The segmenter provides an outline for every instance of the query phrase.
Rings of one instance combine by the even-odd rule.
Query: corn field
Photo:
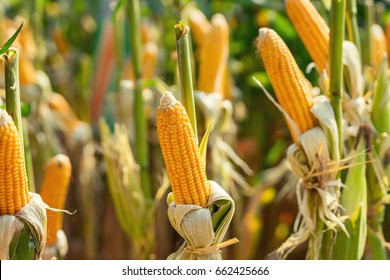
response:
[[[261,260],[265,259],[352,260],[389,260],[390,251],[390,2],[386,0],[245,0],[241,1],[141,0],[34,0],[1,0],[0,8],[0,259],[135,260]]]

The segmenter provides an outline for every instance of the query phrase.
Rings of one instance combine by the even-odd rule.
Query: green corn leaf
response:
[[[12,36],[3,46],[0,50],[0,55],[1,55],[7,52],[8,50],[16,39],[19,33],[23,26],[23,21],[17,30]]]
[[[208,141],[212,126],[212,122],[210,122],[210,123],[201,142],[199,146],[199,150],[202,158],[203,164],[204,162],[204,167],[206,167],[206,161],[207,151],[207,147]]]
[[[30,235],[30,231],[28,227],[28,226],[25,225],[23,229],[19,234],[15,235],[11,242],[9,249],[9,255],[11,260],[34,260],[35,254],[35,247],[34,242]]]
[[[375,83],[372,110],[372,119],[375,126],[378,132],[381,133],[385,132],[389,134],[390,132],[390,92],[389,81],[388,77],[387,72],[388,67],[387,58],[382,60],[379,66],[377,79]]]
[[[214,209],[211,209],[212,215],[212,221],[213,229],[215,230],[220,226],[222,222],[225,218],[227,214],[230,210],[232,206],[230,201],[228,200],[219,200],[213,204]]]
[[[387,260],[387,256],[385,247],[383,245],[383,236],[381,237],[377,232],[376,234],[373,230],[369,229],[368,232],[367,240],[367,244],[369,248],[369,255],[370,253],[369,259],[376,260]]]
[[[366,157],[364,141],[361,140],[356,150],[357,154],[350,164],[356,164],[349,168],[345,183],[346,187],[343,191],[341,197],[341,204],[345,210],[344,214],[348,217],[345,224],[349,237],[342,231],[338,232],[333,250],[333,259],[361,259],[363,255],[367,234],[367,192],[366,169]]]

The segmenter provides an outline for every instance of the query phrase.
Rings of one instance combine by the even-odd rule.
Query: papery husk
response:
[[[25,225],[27,226],[30,232],[31,236],[30,236],[35,246],[34,259],[41,259],[42,254],[46,243],[47,223],[46,210],[47,206],[38,194],[30,192],[31,199],[28,204],[13,216],[6,215],[0,216],[0,260],[6,260],[10,258],[9,253],[10,245],[13,238],[19,236]]]
[[[196,103],[201,113],[205,120],[205,127],[210,128],[210,139],[212,140],[207,142],[211,144],[211,155],[213,175],[213,179],[221,183],[221,184],[235,199],[239,198],[236,188],[236,184],[244,189],[248,190],[249,186],[244,177],[236,170],[236,166],[240,167],[245,174],[250,176],[254,173],[247,164],[238,156],[234,150],[225,139],[225,136],[235,130],[235,126],[233,118],[233,106],[230,100],[223,100],[220,93],[206,93],[199,91],[195,92]]]
[[[356,46],[353,42],[349,41],[343,41],[343,65],[345,66],[346,74],[346,78],[350,96],[354,99],[358,98],[363,96],[364,86],[364,78],[362,74],[362,70],[359,52]]]
[[[296,189],[299,211],[294,227],[294,233],[275,251],[270,254],[267,258],[276,259],[283,259],[299,245],[310,239],[312,248],[310,258],[318,259],[320,251],[320,242],[322,233],[326,230],[331,230],[335,231],[339,228],[347,234],[345,227],[343,223],[346,217],[338,215],[341,209],[340,201],[341,189],[343,185],[339,179],[335,179],[339,167],[338,136],[337,126],[332,108],[328,99],[324,96],[317,96],[314,100],[314,104],[311,110],[319,122],[320,126],[309,130],[299,136],[299,145],[295,144],[290,145],[287,152],[287,158],[291,165],[293,171],[297,173],[300,179]],[[324,223],[326,227],[323,231],[318,229],[319,222]]]
[[[59,229],[57,232],[57,242],[52,246],[46,246],[42,255],[42,260],[64,259],[69,249],[68,244],[67,238],[63,230]]]
[[[209,180],[210,190],[210,196],[206,208],[195,205],[176,204],[172,199],[173,193],[170,193],[167,200],[171,202],[168,209],[168,216],[171,224],[175,229],[185,240],[183,245],[175,252],[168,256],[168,260],[218,260],[222,259],[220,249],[225,245],[222,241],[227,231],[233,216],[235,209],[235,205],[232,199],[216,182]],[[229,241],[228,245],[232,244]]]

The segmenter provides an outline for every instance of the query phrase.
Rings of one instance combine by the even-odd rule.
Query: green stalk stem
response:
[[[374,11],[374,5],[372,0],[365,0],[364,3],[364,21],[365,23],[364,28],[365,46],[364,50],[365,50],[363,57],[364,61],[364,64],[371,66],[373,65],[373,60],[371,40],[371,36],[370,27],[371,27],[373,23]]]
[[[129,23],[131,45],[132,59],[135,80],[134,83],[134,103],[135,125],[135,134],[136,158],[141,170],[141,182],[144,193],[147,198],[152,198],[152,192],[149,171],[149,152],[147,132],[147,121],[145,111],[144,101],[142,91],[143,93],[143,87],[141,63],[142,54],[141,33],[140,35],[141,25],[140,8],[138,0],[129,0],[127,3],[127,8],[126,10]]]
[[[357,9],[356,0],[347,0],[346,19],[346,23],[348,34],[348,40],[354,43],[356,46],[359,52],[361,60],[362,62],[362,57],[361,44],[359,30],[357,19]]]
[[[20,96],[19,76],[18,69],[19,52],[17,48],[11,48],[4,54],[5,68],[5,81],[6,103],[6,108],[7,112],[12,118],[18,130],[20,138],[22,148],[24,154],[24,144],[22,122]]]
[[[197,141],[198,141],[197,129],[196,114],[194,98],[193,85],[191,69],[190,42],[189,44],[189,27],[183,23],[175,24],[176,44],[177,50],[179,71],[180,83],[182,102],[186,110]]]
[[[25,162],[28,178],[28,183],[30,192],[35,192],[35,187],[32,162],[31,155],[29,148],[29,142],[27,138],[28,137],[27,133],[24,137],[23,121],[21,113],[20,91],[19,80],[18,63],[19,57],[19,53],[18,49],[14,48],[10,48],[4,55],[5,67],[5,76],[6,98],[6,109],[8,113],[12,118],[18,130],[19,135],[21,143],[22,153],[25,158]],[[27,149],[25,148],[25,144],[27,145]],[[28,153],[26,156],[26,152]]]
[[[342,154],[342,132],[341,128],[342,114],[342,93],[343,75],[342,52],[342,47],[344,38],[345,18],[345,0],[332,0],[331,12],[330,17],[330,48],[329,52],[330,62],[330,100],[335,114],[338,130],[339,146],[339,150],[341,156]]]

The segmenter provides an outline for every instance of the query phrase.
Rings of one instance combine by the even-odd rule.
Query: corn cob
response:
[[[211,29],[211,25],[202,11],[194,7],[188,7],[186,11],[188,15],[189,24],[191,29],[191,34],[193,35],[194,39],[199,46],[201,46],[205,41],[206,37],[209,33]]]
[[[188,116],[183,106],[170,92],[166,92],[161,99],[159,107],[157,111],[157,127],[159,139],[175,199],[177,204],[191,204],[198,205],[202,207],[206,206],[209,196],[209,185],[207,181],[205,170]]]
[[[312,89],[310,84],[306,79],[296,63],[293,56],[284,42],[275,31],[267,28],[260,28],[257,42],[257,46],[259,50],[269,77],[280,105],[292,119],[298,127],[302,133],[316,126],[316,121],[310,110],[313,105],[312,94]],[[289,128],[295,143],[298,143],[298,136],[288,121]]]
[[[329,28],[326,23],[309,0],[286,0],[286,10],[288,15],[311,57],[321,72],[326,69],[328,61],[329,43]]]
[[[384,32],[381,26],[377,24],[373,24],[370,28],[371,41],[372,53],[373,65],[374,69],[377,69],[380,63],[386,55],[387,52],[386,39]]]
[[[49,160],[45,169],[45,173],[40,193],[44,202],[53,208],[59,209],[63,209],[65,202],[70,179],[71,173],[71,164],[69,159],[66,155],[60,154]],[[47,245],[50,246],[55,244],[57,240],[57,231],[62,228],[63,212],[59,212],[47,211]]]
[[[202,44],[200,52],[200,60],[198,78],[198,90],[208,93],[215,92],[222,92],[224,87],[223,83],[225,71],[227,64],[229,49],[229,29],[225,17],[221,14],[215,14],[211,21],[211,28],[205,39],[204,44]]]
[[[0,110],[0,215],[14,215],[30,201],[30,195],[28,190],[28,186],[24,156],[22,152],[20,138],[16,127],[12,119],[5,110]]]

